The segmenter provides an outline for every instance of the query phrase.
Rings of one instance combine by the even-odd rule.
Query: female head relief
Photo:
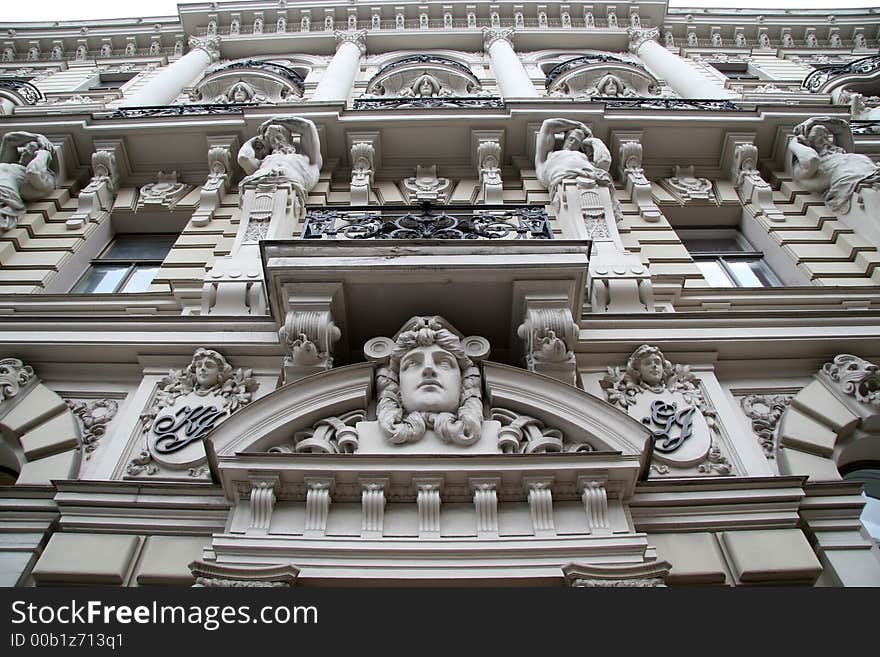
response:
[[[377,376],[378,399],[377,418],[380,426],[391,443],[415,442],[421,439],[427,430],[433,429],[444,442],[468,446],[479,439],[482,427],[483,413],[479,371],[465,351],[460,338],[434,318],[420,316],[399,334],[392,348],[388,365],[379,369]]]

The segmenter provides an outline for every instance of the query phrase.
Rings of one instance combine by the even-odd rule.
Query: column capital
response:
[[[211,59],[212,64],[220,60],[220,47],[221,41],[219,35],[211,35],[204,37],[200,37],[190,36],[188,43],[190,50],[200,49],[207,53]]]
[[[629,51],[637,55],[639,49],[646,41],[656,41],[659,37],[659,28],[629,28],[627,32],[630,40],[629,45]]]
[[[343,43],[352,43],[358,47],[362,56],[366,53],[366,44],[367,30],[356,30],[344,31],[338,30],[333,33],[337,41],[337,51]]]
[[[506,41],[513,48],[513,42],[512,40],[515,33],[515,28],[497,28],[483,27],[482,31],[484,50],[488,51],[491,46],[495,41],[502,40]]]

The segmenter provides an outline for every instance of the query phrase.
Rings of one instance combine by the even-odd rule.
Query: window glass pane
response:
[[[145,292],[148,288],[159,268],[158,266],[141,265],[136,268],[125,284],[121,291],[126,293],[137,292]]]
[[[96,265],[90,268],[71,291],[74,293],[112,293],[123,279],[129,267],[125,265]]]
[[[728,278],[719,262],[711,260],[697,260],[695,263],[710,286],[715,287],[733,287],[734,283]]]
[[[694,237],[686,236],[682,237],[682,242],[687,250],[691,253],[710,252],[741,252],[745,250],[735,235],[732,234],[727,236],[702,237],[704,236]]]
[[[769,287],[777,284],[776,278],[763,261],[755,260],[742,261],[728,260],[724,261],[733,273],[738,285],[745,287]]]
[[[117,235],[112,242],[110,248],[99,258],[104,259],[117,259],[134,261],[141,260],[164,260],[176,240],[177,235],[157,235],[153,236],[143,235]]]

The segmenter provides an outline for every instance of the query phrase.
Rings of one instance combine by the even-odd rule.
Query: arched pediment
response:
[[[15,106],[34,105],[44,100],[43,94],[31,83],[23,80],[12,78],[0,79],[0,115],[11,114]]]
[[[546,74],[545,85],[548,95],[604,97],[613,96],[625,96],[642,97],[659,95],[660,87],[658,80],[640,65],[611,55],[596,54],[581,56],[569,59],[557,64],[548,70]],[[613,80],[616,89],[611,88],[608,83]]]
[[[364,420],[359,454],[373,453],[369,436],[374,404],[373,391],[376,366],[371,362],[334,369],[304,378],[276,390],[235,413],[205,437],[211,466],[217,468],[218,459],[243,453],[292,452],[314,452],[313,428],[329,418],[334,420],[357,411],[362,411],[356,419]],[[486,425],[494,424],[489,418],[503,416],[536,421],[550,439],[561,434],[559,451],[615,452],[629,458],[636,457],[644,468],[649,456],[650,432],[640,423],[601,399],[573,386],[526,370],[485,361],[481,367],[486,405]],[[501,453],[499,432],[496,428],[487,430],[478,449],[481,455]],[[396,451],[412,454],[405,446],[388,444],[382,447],[382,453],[393,456]],[[467,454],[469,447],[457,448],[456,454]],[[437,453],[448,454],[449,447],[437,448]],[[296,447],[302,436],[308,436],[302,447]],[[541,449],[523,449],[522,453],[535,453]]]
[[[296,101],[303,96],[303,76],[294,68],[271,61],[253,60],[240,60],[223,65],[213,70],[197,84],[192,94],[195,102],[212,103],[244,103],[267,102],[272,103]],[[238,90],[240,95],[236,96]]]
[[[427,78],[432,86],[431,97],[448,96],[458,97],[477,95],[482,91],[479,81],[468,66],[450,58],[438,55],[420,54],[396,60],[381,67],[370,81],[366,91],[366,96],[387,97],[419,97],[418,81]]]
[[[814,93],[830,93],[838,89],[849,88],[865,95],[876,95],[878,87],[880,87],[880,56],[872,55],[840,65],[823,66],[813,71],[804,80],[801,86]]]

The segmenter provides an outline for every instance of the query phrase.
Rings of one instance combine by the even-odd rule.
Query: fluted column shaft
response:
[[[484,49],[489,55],[499,91],[504,98],[538,97],[539,95],[523,65],[516,53],[511,40],[514,33],[514,29],[483,28]]]
[[[366,48],[365,44],[366,30],[345,32],[337,31],[335,35],[338,42],[336,52],[323,74],[311,99],[317,101],[333,101],[346,100],[350,93],[359,70],[361,56],[365,54]]]
[[[215,36],[202,39],[192,37],[189,42],[190,51],[185,55],[168,66],[152,79],[147,82],[145,86],[128,98],[123,99],[119,107],[155,106],[171,104],[186,87],[190,86],[199,79],[207,67],[219,59],[220,38]]]
[[[656,76],[664,79],[681,98],[708,99],[725,99],[733,96],[723,86],[703,77],[682,58],[668,50],[655,40],[659,35],[657,28],[645,29],[634,28],[629,30],[630,42],[629,50],[638,56]]]

